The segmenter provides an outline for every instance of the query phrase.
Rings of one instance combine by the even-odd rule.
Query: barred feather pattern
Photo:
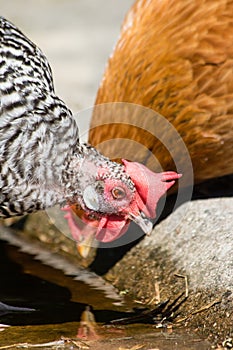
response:
[[[50,66],[46,58],[39,48],[33,43],[18,29],[11,23],[0,16],[0,217],[8,217],[23,214],[50,207],[56,204],[62,204],[66,201],[74,202],[79,200],[82,204],[80,183],[80,179],[88,177],[87,182],[93,180],[94,175],[88,170],[85,174],[81,168],[84,159],[87,159],[97,167],[101,165],[106,167],[113,176],[119,177],[133,186],[129,178],[124,172],[122,166],[113,162],[99,154],[97,150],[85,144],[79,144],[78,133],[78,128],[70,110],[66,107],[65,103],[56,96],[54,89],[53,80]]]
[[[63,102],[55,95],[51,70],[46,58],[41,51],[12,24],[3,18],[0,18],[0,140],[0,216],[5,217],[22,214],[47,207],[61,201],[62,193],[56,189],[60,184],[64,162],[70,156],[67,151],[74,148],[78,141],[78,129],[71,113]]]

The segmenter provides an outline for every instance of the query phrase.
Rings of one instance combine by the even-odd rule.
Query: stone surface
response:
[[[156,226],[151,236],[145,238],[135,247],[129,251],[121,261],[107,274],[107,278],[113,282],[118,288],[127,291],[142,302],[152,304],[159,300],[174,299],[186,291],[185,276],[188,282],[188,296],[177,311],[179,315],[177,322],[184,320],[186,325],[193,327],[205,335],[210,337],[212,341],[222,341],[227,337],[232,337],[233,311],[233,231],[232,227],[233,221],[233,198],[217,198],[213,199],[192,201],[181,206],[165,220]]]
[[[190,280],[190,287],[195,290],[199,288],[206,289],[213,289],[232,288],[233,292],[233,198],[215,198],[217,199],[192,201],[182,206],[159,225],[155,229],[153,233],[150,237],[146,237],[141,244],[141,247],[151,251],[156,247],[160,246],[175,262],[178,269],[184,269],[189,276]]]

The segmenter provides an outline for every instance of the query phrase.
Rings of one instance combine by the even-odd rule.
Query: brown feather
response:
[[[156,111],[167,118],[175,127],[184,140],[190,154],[193,165],[196,182],[223,175],[233,173],[233,0],[138,0],[129,11],[122,26],[121,34],[113,53],[110,58],[101,84],[97,95],[96,104],[111,102],[128,102],[148,107]],[[116,138],[128,138],[142,144],[152,152],[165,170],[174,170],[174,163],[171,155],[161,143],[152,135],[161,127],[154,118],[147,118],[143,116],[146,130],[151,130],[151,135],[136,127],[116,124],[100,125],[111,121],[112,116],[105,113],[96,112],[93,116],[89,140],[95,146],[100,145],[101,151],[108,155],[114,155],[113,149],[104,141]],[[144,148],[138,150],[136,161],[142,161],[153,170],[157,170],[158,165],[152,156],[148,156],[148,152]],[[174,152],[179,153],[180,149],[174,143]],[[118,142],[114,147],[120,147]]]

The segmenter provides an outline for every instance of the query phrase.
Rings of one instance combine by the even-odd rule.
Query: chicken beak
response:
[[[146,235],[150,235],[152,231],[153,227],[153,223],[145,216],[143,212],[142,212],[137,215],[135,215],[132,213],[129,214],[129,219],[136,223],[143,231]]]

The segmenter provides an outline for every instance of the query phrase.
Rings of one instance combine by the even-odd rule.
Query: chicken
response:
[[[124,160],[119,164],[103,156],[94,148],[89,145],[79,143],[78,128],[70,110],[66,106],[55,94],[50,66],[40,49],[33,44],[24,34],[8,21],[0,17],[0,129],[0,217],[4,218],[29,213],[59,204],[68,212],[66,216],[75,240],[81,240],[87,232],[76,223],[75,212],[77,207],[85,212],[84,221],[93,230],[91,223],[95,220],[94,233],[96,239],[106,242],[116,239],[126,231],[130,220],[134,221],[146,232],[150,232],[152,225],[149,219],[154,217],[157,202],[181,175],[174,172],[155,174],[141,164]]]
[[[233,173],[233,44],[233,0],[137,0],[128,13],[123,23],[119,39],[109,60],[96,99],[96,106],[113,102],[127,102],[136,105],[145,106],[157,112],[164,117],[159,120],[155,112],[153,117],[142,116],[139,124],[133,113],[124,120],[118,115],[113,122],[112,114],[107,114],[98,107],[93,115],[89,142],[107,155],[114,153],[113,149],[118,147],[122,140],[129,138],[144,146],[138,151],[137,158],[154,171],[158,171],[158,163],[166,170],[175,169],[174,159],[179,159],[180,168],[186,177],[183,185],[191,185],[185,160],[180,153],[181,148],[175,140],[172,145],[172,133],[168,134],[165,143],[158,139],[166,133],[162,122],[164,118],[172,124],[184,141],[191,158],[196,184],[209,179]],[[166,141],[171,145],[172,155],[166,147]]]

